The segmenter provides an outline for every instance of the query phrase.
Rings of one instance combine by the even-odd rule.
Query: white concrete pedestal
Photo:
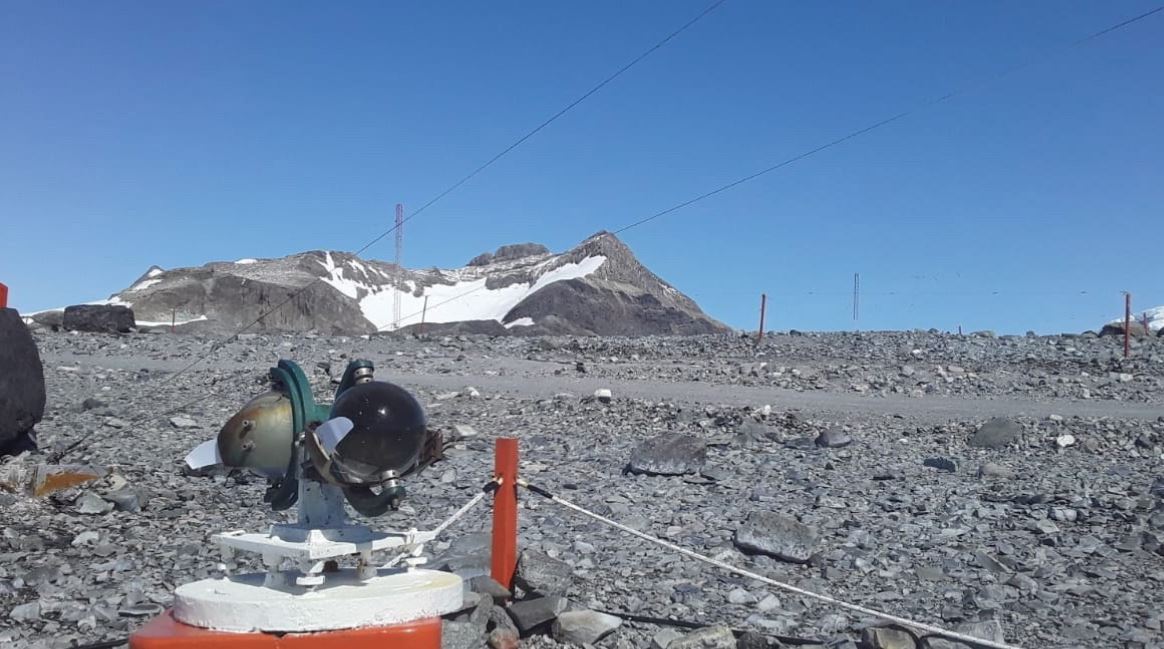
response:
[[[173,614],[178,621],[191,626],[230,632],[311,632],[399,624],[443,615],[459,610],[463,602],[462,578],[450,573],[419,569],[380,569],[375,576],[361,579],[357,569],[347,568],[328,574],[324,584],[309,587],[294,585],[294,579],[279,587],[271,587],[266,573],[254,573],[200,581],[180,586],[175,592]]]

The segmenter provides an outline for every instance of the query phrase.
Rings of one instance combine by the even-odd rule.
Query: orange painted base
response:
[[[441,645],[441,622],[439,618],[431,618],[398,625],[309,633],[270,634],[266,633],[226,633],[189,626],[175,620],[169,610],[133,633],[129,641],[130,649],[288,649],[381,649],[389,647],[393,649],[439,649]]]

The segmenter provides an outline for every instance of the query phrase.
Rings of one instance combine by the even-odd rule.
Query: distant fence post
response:
[[[766,294],[762,293],[761,298],[760,312],[759,329],[756,341],[758,345],[762,340],[764,335],[765,327],[766,303]]]
[[[8,292],[8,287],[4,283],[0,282],[0,308],[7,308]]]
[[[1131,316],[1131,292],[1125,292],[1125,316],[1124,339],[1124,357],[1127,358],[1130,356],[1130,338]]]

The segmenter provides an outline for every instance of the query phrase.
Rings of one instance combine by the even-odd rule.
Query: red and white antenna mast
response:
[[[403,205],[399,203],[396,205],[395,220],[395,256],[394,260],[395,272],[393,311],[393,330],[400,328],[401,312],[401,285],[403,280],[402,259],[403,237]]]

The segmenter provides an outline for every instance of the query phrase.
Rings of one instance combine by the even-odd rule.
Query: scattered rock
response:
[[[736,649],[736,640],[731,628],[724,626],[711,626],[691,632],[678,638],[673,639],[666,645],[665,649]]]
[[[1000,464],[988,462],[980,465],[978,472],[978,477],[983,478],[989,478],[1012,479],[1018,476],[1014,470]]]
[[[826,429],[819,434],[815,440],[815,444],[819,447],[826,448],[838,448],[847,446],[852,443],[852,439],[842,428],[832,427]]]
[[[35,600],[31,602],[13,607],[7,616],[18,623],[25,623],[39,620],[41,616],[41,605],[39,600]]]
[[[734,540],[737,547],[747,552],[767,554],[782,560],[797,563],[805,563],[812,557],[819,536],[815,529],[790,517],[767,511],[753,511],[742,526],[736,531]]]
[[[108,407],[108,403],[100,399],[91,397],[84,400],[81,405],[81,411],[87,411],[104,408]]]
[[[706,460],[706,443],[692,436],[672,433],[667,433],[657,437],[643,441],[632,450],[628,467],[631,472],[658,475],[680,475],[698,472]]]
[[[82,514],[95,515],[110,513],[116,505],[107,501],[92,493],[86,492],[80,496],[74,504],[77,511]]]
[[[183,429],[199,428],[200,426],[196,420],[186,416],[175,416],[170,418],[170,424],[176,428]]]
[[[917,644],[912,635],[903,630],[885,627],[870,627],[862,630],[861,639],[861,646],[865,649],[917,649]]]
[[[671,642],[683,637],[682,633],[671,627],[664,627],[656,632],[652,637],[650,645],[651,649],[668,649]]]
[[[953,473],[957,471],[957,466],[956,462],[950,459],[942,457],[931,457],[924,460],[922,465],[943,471]]]
[[[480,594],[489,596],[493,599],[495,603],[501,604],[511,598],[512,594],[509,590],[489,576],[484,575],[471,578],[468,582],[471,590]]]
[[[595,399],[602,403],[609,404],[612,400],[612,390],[604,388],[600,388],[595,391],[594,395]]]
[[[1016,441],[1021,433],[1022,429],[1017,423],[1009,419],[1001,418],[994,418],[983,424],[967,443],[973,447],[994,449],[1004,447]]]
[[[441,635],[441,649],[480,649],[483,645],[485,640],[483,628],[470,622],[460,622],[444,620],[442,624]]]
[[[490,631],[487,640],[488,646],[492,649],[518,649],[520,645],[519,634],[516,630],[498,627]]]
[[[551,622],[566,609],[568,602],[564,597],[556,596],[549,596],[512,603],[506,610],[523,637],[538,630]]]
[[[997,619],[990,619],[985,621],[967,622],[956,625],[953,630],[957,632],[990,641],[1001,643],[1005,643],[1006,641],[1002,627]],[[977,645],[969,645],[961,642],[943,638],[930,638],[929,643],[933,649],[965,649],[969,647],[980,647]]]
[[[99,533],[91,530],[87,530],[79,534],[72,540],[71,545],[75,547],[94,544],[98,541],[100,537]]]
[[[747,631],[740,635],[736,643],[736,649],[779,649],[784,646],[776,639],[753,631]]]
[[[592,644],[611,633],[621,625],[622,620],[614,616],[589,610],[562,612],[553,624],[553,635],[558,640],[575,644]]]
[[[141,491],[131,487],[121,489],[105,494],[103,498],[108,501],[113,503],[118,511],[123,511],[136,513],[142,510],[147,499],[143,495]]]
[[[550,557],[543,553],[528,549],[521,552],[518,558],[514,582],[527,593],[534,593],[545,596],[560,595],[565,595],[569,589],[572,582],[572,569],[567,563]]]
[[[1070,434],[1065,434],[1057,437],[1056,439],[1056,443],[1059,448],[1066,448],[1072,446],[1077,442],[1074,436]]]

